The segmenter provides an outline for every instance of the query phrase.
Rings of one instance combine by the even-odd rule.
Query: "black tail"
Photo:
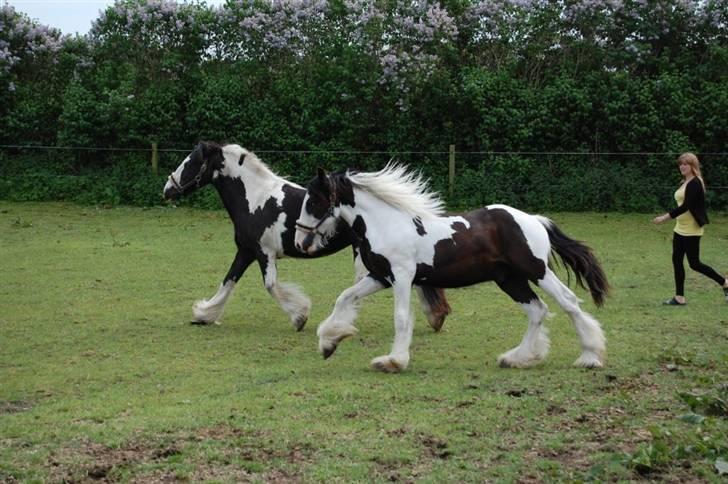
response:
[[[547,230],[553,251],[559,256],[569,274],[573,272],[579,286],[590,291],[594,303],[598,306],[602,306],[610,288],[607,278],[598,260],[589,247],[580,242],[570,238],[551,221],[547,219],[541,218],[541,222]]]

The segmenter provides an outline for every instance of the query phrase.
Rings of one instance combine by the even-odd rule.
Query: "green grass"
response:
[[[550,214],[565,232],[590,244],[603,262],[614,291],[605,308],[597,310],[589,300],[582,305],[602,322],[609,343],[607,368],[594,371],[571,367],[579,352],[577,338],[565,314],[547,297],[554,318],[548,323],[553,348],[547,361],[529,370],[498,369],[495,357],[518,343],[526,328],[525,314],[491,283],[448,292],[453,311],[441,333],[432,333],[418,309],[410,369],[399,375],[380,374],[367,367],[371,358],[388,352],[392,339],[392,292],[379,292],[362,305],[358,336],[341,344],[336,354],[325,362],[317,352],[316,325],[327,316],[337,295],[354,280],[349,251],[314,261],[281,260],[280,280],[300,283],[315,304],[307,327],[298,334],[264,289],[257,266],[252,266],[238,285],[219,326],[190,326],[191,303],[214,293],[234,256],[231,226],[224,213],[177,209],[100,209],[61,204],[0,204],[0,481],[72,481],[100,479],[142,482],[178,480],[225,482],[254,481],[553,481],[638,479],[718,481],[728,455],[728,421],[724,412],[728,388],[728,305],[713,282],[689,271],[687,285],[688,307],[664,308],[659,303],[672,294],[670,226],[652,226],[650,215],[596,214]],[[702,246],[702,259],[719,270],[728,270],[728,216],[713,213]]]

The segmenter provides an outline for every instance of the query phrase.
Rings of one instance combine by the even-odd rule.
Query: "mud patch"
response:
[[[33,402],[21,401],[0,401],[0,414],[10,414],[19,413],[31,410],[34,406]]]
[[[295,469],[314,462],[315,449],[307,443],[294,443],[284,448],[275,448],[274,440],[261,432],[250,432],[224,425],[219,425],[172,436],[168,435],[159,441],[149,440],[132,441],[119,447],[111,447],[86,440],[77,441],[74,445],[57,450],[50,455],[45,465],[51,482],[114,482],[121,479],[142,483],[157,483],[187,481],[198,482],[212,480],[230,482],[297,482],[302,480],[301,476],[280,467]],[[216,452],[216,458],[211,461],[205,457],[203,449],[211,444]],[[178,473],[177,469],[180,462],[191,464],[194,471]],[[152,471],[140,467],[155,467]]]
[[[51,480],[64,482],[73,481],[90,481],[110,482],[114,481],[114,471],[126,467],[142,464],[164,461],[170,457],[181,453],[181,449],[174,444],[168,445],[155,445],[148,443],[134,443],[123,447],[115,448],[85,440],[80,442],[73,448],[65,448],[51,454],[47,464],[50,471]]]
[[[420,436],[420,440],[425,449],[425,453],[431,458],[443,459],[447,459],[454,455],[452,451],[448,449],[448,442],[444,439],[426,435]]]

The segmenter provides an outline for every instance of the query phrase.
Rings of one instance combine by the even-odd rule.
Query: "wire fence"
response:
[[[674,162],[680,152],[512,151],[478,151],[458,150],[454,144],[442,150],[403,151],[393,150],[277,149],[254,150],[256,154],[276,172],[299,184],[305,184],[319,166],[332,170],[353,169],[374,172],[392,159],[419,170],[429,178],[432,188],[441,193],[451,206],[463,207],[495,203],[508,203],[526,208],[542,206],[563,206],[569,209],[647,211],[654,207],[669,205],[679,175]],[[4,165],[0,175],[0,199],[76,199],[75,191],[85,190],[92,203],[97,184],[105,184],[119,193],[109,197],[110,203],[159,204],[159,185],[186,157],[194,147],[110,147],[63,146],[7,144],[0,146],[0,161]],[[709,190],[708,201],[715,208],[728,208],[728,152],[699,152]],[[138,197],[132,191],[148,193]],[[579,196],[570,196],[567,192],[576,192]],[[202,205],[216,205],[211,201]]]
[[[547,156],[671,156],[677,157],[682,152],[604,152],[582,151],[454,151],[460,155],[524,155]],[[358,150],[328,150],[324,149],[308,150],[255,150],[255,153],[264,154],[345,154],[368,155],[408,155],[412,154],[433,155],[449,155],[450,150],[419,151],[375,150],[370,151]],[[19,150],[70,151],[115,152],[146,152],[151,153],[155,151],[155,147],[130,147],[126,148],[112,147],[59,146],[43,145],[0,145],[0,150],[14,149]],[[189,153],[191,148],[156,148],[157,152],[180,153]],[[728,158],[728,152],[706,152],[699,155],[704,156],[716,156]]]

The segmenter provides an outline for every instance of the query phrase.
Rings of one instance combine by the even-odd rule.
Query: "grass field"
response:
[[[527,325],[524,313],[491,283],[448,292],[453,311],[441,333],[433,333],[418,310],[410,368],[397,376],[371,371],[368,360],[388,352],[393,337],[391,291],[378,293],[362,305],[358,336],[341,344],[335,356],[325,362],[317,352],[316,325],[327,316],[336,297],[354,278],[349,251],[314,261],[282,260],[280,280],[300,283],[315,304],[307,327],[298,334],[264,289],[258,269],[253,265],[238,285],[219,326],[190,326],[191,303],[214,294],[234,255],[232,228],[224,213],[177,209],[102,209],[61,204],[0,204],[0,482],[83,481],[164,482],[414,481],[431,482],[635,480],[720,482],[728,471],[728,305],[713,282],[689,271],[686,308],[663,307],[659,303],[671,295],[670,225],[652,226],[650,215],[596,214],[548,214],[569,234],[590,244],[602,261],[614,291],[603,310],[584,302],[605,328],[609,355],[605,370],[583,370],[570,366],[579,354],[578,340],[565,314],[546,298],[555,317],[548,324],[553,347],[547,361],[528,370],[499,369],[495,357],[519,343]],[[702,245],[702,260],[722,271],[728,270],[728,216],[714,213]]]

